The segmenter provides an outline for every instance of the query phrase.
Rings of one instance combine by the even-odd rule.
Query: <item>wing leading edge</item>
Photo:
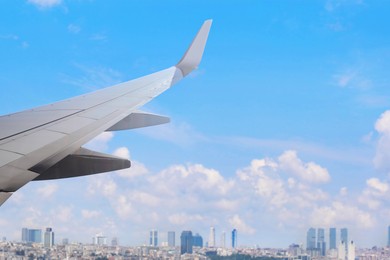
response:
[[[169,122],[169,118],[142,112],[137,109],[169,88],[198,67],[202,57],[212,21],[206,20],[179,63],[167,69],[133,80],[87,94],[33,109],[0,117],[0,205],[4,203],[13,193],[31,180],[42,180],[74,177],[122,169],[130,167],[130,162],[125,159],[88,150],[81,146],[104,131],[117,131],[160,124]]]

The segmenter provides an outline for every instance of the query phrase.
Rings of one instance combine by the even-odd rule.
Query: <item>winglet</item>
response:
[[[176,66],[176,67],[180,69],[184,77],[188,74],[193,70],[197,68],[201,60],[204,50],[210,29],[213,20],[206,20],[198,32],[191,44],[182,58]]]

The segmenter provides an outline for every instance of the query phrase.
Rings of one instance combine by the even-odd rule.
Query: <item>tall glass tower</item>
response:
[[[336,228],[330,228],[329,231],[329,249],[336,249]]]
[[[215,237],[215,229],[214,227],[210,227],[209,241],[208,246],[210,247],[214,247],[216,246]]]
[[[151,230],[150,233],[150,246],[152,246],[157,247],[158,245],[158,231],[156,230]]]
[[[348,256],[348,230],[347,228],[343,228],[341,229],[340,230],[340,236],[341,242],[344,242],[345,248],[344,247],[345,255]]]
[[[192,232],[190,231],[182,231],[180,239],[181,239],[181,254],[186,254],[184,253],[192,254],[193,244],[193,239]]]
[[[326,254],[326,249],[325,234],[325,230],[323,228],[319,228],[317,234],[317,248],[319,251],[321,256],[325,256]]]
[[[309,228],[309,230],[307,232],[307,243],[306,245],[308,250],[311,250],[316,248],[316,230],[313,228]]]
[[[390,247],[390,226],[388,226],[388,239],[387,246]]]
[[[232,231],[232,248],[236,248],[237,246],[237,231],[238,230],[234,229]]]
[[[168,231],[168,246],[171,247],[175,247],[175,232],[173,231]]]

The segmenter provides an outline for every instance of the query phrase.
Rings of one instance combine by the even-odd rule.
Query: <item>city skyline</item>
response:
[[[24,227],[39,228],[52,227],[60,239],[89,243],[94,235],[102,233],[108,237],[118,237],[121,244],[130,245],[149,244],[149,231],[155,228],[160,231],[159,238],[165,238],[168,231],[180,232],[186,230],[198,232],[207,243],[210,225],[216,228],[216,244],[225,230],[227,247],[231,245],[230,234],[235,227],[238,231],[238,246],[284,247],[292,243],[305,244],[307,228],[312,227],[324,228],[326,241],[328,228],[348,228],[348,236],[356,239],[356,247],[385,246],[388,242],[387,228],[390,217],[389,159],[390,155],[390,77],[387,72],[390,62],[388,16],[390,5],[387,1],[333,0],[293,2],[255,1],[183,1],[171,0],[167,2],[117,0],[115,4],[104,1],[38,0],[5,1],[0,11],[0,85],[2,89],[0,114],[7,114],[82,94],[160,70],[177,63],[205,19],[213,19],[213,25],[202,62],[196,72],[145,107],[148,112],[169,116],[172,120],[170,124],[126,132],[105,133],[89,143],[87,148],[130,159],[133,167],[127,170],[68,180],[30,183],[14,194],[0,209],[0,230],[9,240],[20,239],[20,230]]]

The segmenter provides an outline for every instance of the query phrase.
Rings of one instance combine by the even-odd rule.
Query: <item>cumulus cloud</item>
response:
[[[37,190],[38,195],[42,198],[48,198],[52,197],[52,196],[58,189],[58,185],[54,184],[48,184],[38,189]]]
[[[377,143],[376,149],[376,153],[373,161],[376,168],[386,170],[390,170],[390,114],[390,110],[388,110],[383,113],[382,114],[375,124],[375,129],[379,134],[379,139]]]
[[[148,174],[148,169],[142,163],[132,160],[131,161],[131,166],[130,168],[121,170],[117,172],[118,176],[132,180],[132,179]],[[129,150],[127,147],[120,147],[114,151],[113,155],[130,160],[131,158]]]
[[[81,212],[83,218],[88,219],[95,218],[101,215],[101,212],[99,211],[93,210],[89,210],[83,209]]]
[[[349,205],[338,201],[334,201],[331,205],[327,206],[316,207],[312,212],[310,218],[310,223],[314,226],[322,226],[329,227],[337,225],[342,225],[346,226],[355,225],[364,228],[368,229],[373,227],[375,223],[375,218],[368,212],[364,211],[360,209],[356,206]]]
[[[28,0],[27,2],[36,6],[40,8],[49,8],[53,7],[62,3],[62,0]]]
[[[247,234],[253,234],[257,231],[256,230],[247,224],[245,222],[243,219],[241,219],[239,215],[235,214],[233,217],[229,218],[229,222],[232,227],[237,229],[240,233]]]
[[[112,139],[114,137],[114,133],[112,132],[103,132],[86,144],[83,146],[89,149],[99,151],[103,151],[107,150],[108,146],[108,144]]]
[[[319,165],[313,162],[303,163],[298,157],[296,151],[286,151],[278,158],[281,169],[293,174],[297,176],[302,180],[314,183],[324,183],[330,181],[330,176],[327,170]]]

